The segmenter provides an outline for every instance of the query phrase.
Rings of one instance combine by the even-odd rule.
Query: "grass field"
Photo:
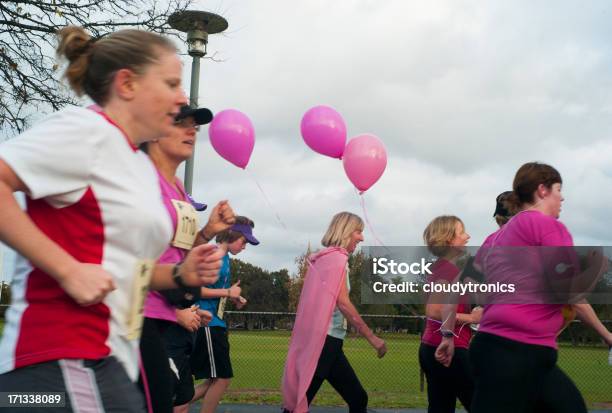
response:
[[[427,406],[426,393],[420,391],[420,379],[417,355],[419,343],[418,336],[408,335],[388,334],[383,336],[387,343],[389,351],[386,357],[379,360],[364,339],[356,338],[347,338],[345,342],[345,351],[368,393],[371,407],[423,407]],[[234,378],[231,386],[223,401],[230,402],[280,405],[281,400],[279,388],[289,340],[289,331],[235,331],[230,332],[230,340]],[[559,352],[559,365],[572,379],[578,386],[590,407],[609,407],[612,402],[612,366],[607,365],[607,348],[575,347],[561,345]],[[342,401],[326,382],[318,394],[316,400],[316,405],[344,405]],[[0,319],[0,335],[4,324]]]
[[[420,391],[420,376],[417,356],[419,343],[418,336],[389,334],[382,337],[386,340],[389,351],[385,358],[378,360],[374,352],[364,339],[356,338],[348,338],[345,343],[345,352],[369,394],[371,407],[426,407],[426,393]],[[279,388],[289,339],[289,332],[257,332],[231,331],[230,338],[232,360],[235,376],[225,401],[273,404],[280,404]],[[575,381],[590,407],[600,407],[612,402],[612,367],[607,364],[607,349],[603,348],[561,346],[559,353],[559,366]],[[339,398],[330,386],[325,383],[318,395],[316,401],[317,405],[343,405],[343,401]]]

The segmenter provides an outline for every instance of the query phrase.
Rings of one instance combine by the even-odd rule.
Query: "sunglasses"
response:
[[[174,125],[181,128],[195,128],[196,132],[200,130],[200,125],[196,124],[194,119],[192,117],[189,117],[180,119],[174,121]]]

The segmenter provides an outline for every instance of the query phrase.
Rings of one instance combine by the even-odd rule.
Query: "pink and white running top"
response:
[[[150,291],[147,295],[144,307],[144,315],[145,317],[177,322],[175,309],[158,291]],[[175,182],[180,191],[177,191],[158,171],[159,183],[161,190],[163,201],[168,214],[172,222],[173,230],[176,230],[177,222],[177,213],[172,204],[172,200],[177,200],[189,202],[184,188],[179,179],[175,178]],[[165,263],[174,264],[183,260],[189,251],[169,245],[158,260],[159,263]]]
[[[141,309],[134,309],[136,292],[135,274],[140,260],[156,260],[167,246],[171,236],[171,224],[162,202],[157,173],[149,158],[130,143],[123,131],[105,115],[85,108],[72,107],[53,114],[33,128],[0,146],[0,156],[27,186],[27,213],[39,229],[80,262],[99,264],[113,276],[117,288],[99,304],[83,307],[68,296],[55,280],[19,256],[12,284],[12,303],[6,314],[6,323],[0,345],[0,373],[42,362],[67,358],[82,359],[98,359],[113,355],[121,362],[132,379],[137,378],[138,340],[127,336],[130,313],[142,316]]]

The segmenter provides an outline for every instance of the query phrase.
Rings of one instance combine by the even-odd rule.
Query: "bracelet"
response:
[[[200,233],[205,243],[207,243],[211,241],[214,237],[214,235],[210,238],[207,237],[204,230],[204,226],[200,231]]]
[[[231,298],[231,293],[230,289],[227,289],[227,298]]]

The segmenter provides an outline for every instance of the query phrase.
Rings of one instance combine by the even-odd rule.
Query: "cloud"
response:
[[[423,227],[437,214],[456,214],[464,220],[475,245],[496,228],[491,216],[496,194],[511,188],[514,172],[524,162],[538,160],[557,166],[565,180],[566,201],[562,218],[580,242],[610,243],[606,206],[612,200],[603,188],[610,187],[610,149],[605,142],[611,134],[609,116],[612,107],[608,91],[612,85],[609,14],[611,6],[605,2],[591,2],[587,5],[566,1],[552,3],[451,1],[429,2],[384,1],[324,2],[240,1],[224,2],[202,2],[200,6],[227,12],[231,33],[226,37],[211,36],[209,49],[218,50],[227,61],[216,64],[205,62],[201,82],[201,101],[217,110],[234,106],[251,116],[257,131],[257,142],[250,166],[272,204],[270,208],[248,172],[241,171],[218,159],[207,144],[199,146],[206,156],[197,160],[197,188],[215,199],[230,198],[237,210],[253,217],[264,243],[244,256],[266,267],[288,266],[309,241],[315,246],[334,212],[347,209],[362,213],[359,200],[345,177],[340,163],[308,151],[299,134],[299,119],[308,108],[319,103],[331,104],[344,115],[350,136],[369,131],[381,137],[389,153],[389,165],[381,180],[364,196],[367,213],[377,236],[385,243],[399,245],[420,244]],[[375,238],[366,231],[369,242]]]
[[[199,140],[196,161],[196,175],[198,179],[193,193],[211,203],[221,199],[229,199],[237,213],[244,214],[256,221],[255,231],[262,244],[256,247],[249,247],[243,258],[271,270],[282,267],[293,268],[293,259],[305,250],[309,242],[315,249],[333,214],[346,209],[364,216],[359,197],[346,177],[340,162],[311,152],[302,144],[293,148],[275,145],[275,139],[257,141],[255,153],[246,172],[217,157],[205,138]],[[471,245],[478,245],[496,228],[492,215],[497,194],[511,188],[514,173],[521,163],[499,160],[497,164],[471,169],[458,174],[431,162],[395,156],[391,152],[387,169],[381,180],[364,195],[365,210],[370,224],[365,231],[366,245],[376,245],[378,239],[386,245],[422,245],[422,229],[437,215],[452,214],[461,217],[472,237]],[[612,204],[612,196],[602,189],[612,187],[612,143],[599,142],[577,150],[557,144],[542,145],[542,151],[532,153],[524,161],[541,160],[556,166],[564,178],[565,201],[562,219],[573,233],[577,244],[611,244],[612,238],[605,224],[610,222],[606,206]]]
[[[464,220],[474,246],[496,228],[492,216],[496,194],[511,188],[514,173],[523,162],[538,160],[557,166],[563,177],[566,200],[561,218],[579,244],[612,244],[608,206],[612,204],[612,149],[610,145],[612,104],[609,92],[612,88],[611,3],[604,1],[513,2],[364,0],[346,2],[259,0],[196,1],[196,7],[222,13],[229,21],[228,32],[210,36],[208,49],[224,62],[203,61],[200,82],[200,103],[216,111],[235,107],[251,117],[257,133],[254,153],[246,172],[220,159],[208,144],[205,129],[201,134],[195,165],[195,196],[211,204],[227,197],[238,212],[254,219],[261,246],[248,247],[242,258],[268,269],[293,268],[293,260],[310,243],[316,247],[333,213],[347,209],[364,215],[358,198],[344,174],[341,163],[309,151],[299,135],[299,120],[310,106],[326,103],[334,107],[344,116],[350,137],[367,132],[377,134],[388,148],[389,166],[380,181],[365,194],[365,207],[375,233],[388,245],[420,245],[423,228],[438,214],[456,214]],[[188,82],[192,59],[185,57],[185,75]],[[375,237],[366,229],[366,243],[372,243]]]
[[[586,141],[600,140],[610,134],[608,91],[612,85],[610,46],[604,41],[611,33],[604,16],[609,6],[604,3],[590,3],[588,8],[566,1],[538,7],[526,2],[438,2],[434,3],[394,1],[376,2],[367,1],[326,3],[265,1],[254,3],[241,1],[228,16],[230,27],[242,27],[228,38],[211,37],[211,48],[221,50],[228,59],[224,64],[208,65],[203,78],[205,100],[218,108],[237,107],[252,115],[261,139],[299,140],[297,125],[302,114],[313,104],[328,103],[345,115],[351,136],[364,132],[376,133],[396,155],[418,157],[455,172],[496,163],[494,153],[519,163],[524,157],[525,147],[536,141],[551,139],[577,148]],[[455,155],[459,149],[470,162],[464,162]]]

